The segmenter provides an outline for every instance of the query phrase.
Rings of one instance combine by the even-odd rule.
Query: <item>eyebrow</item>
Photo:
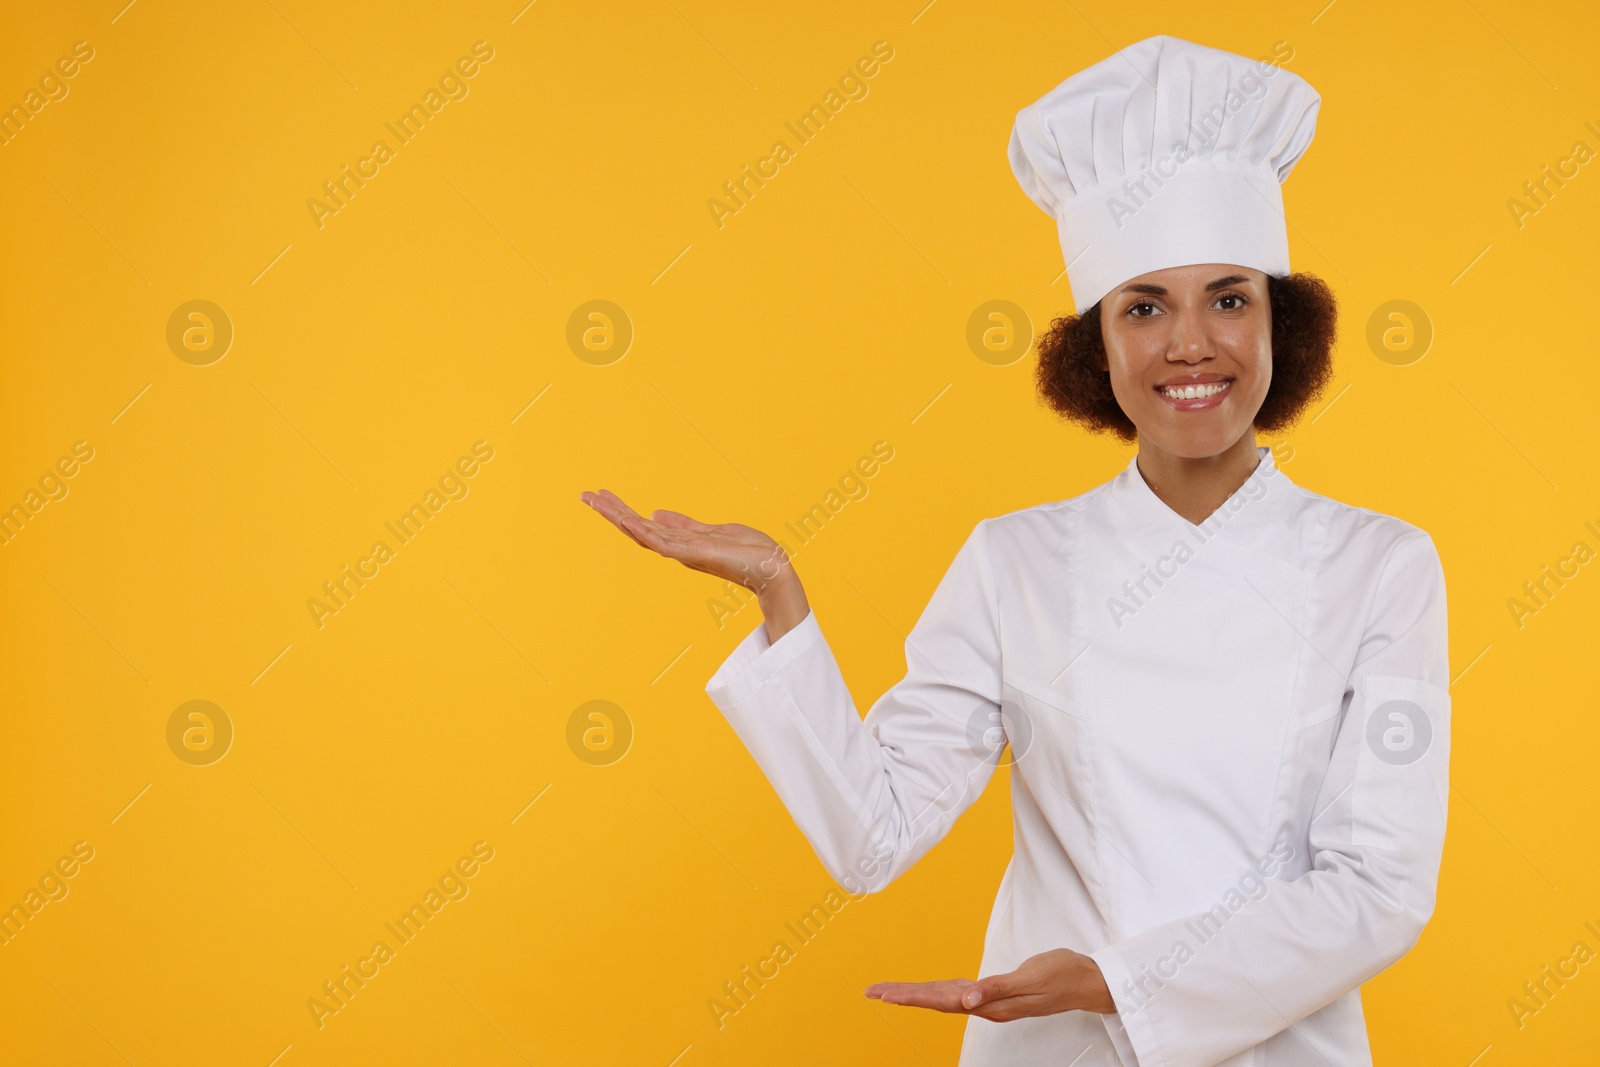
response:
[[[1168,294],[1168,290],[1160,286],[1148,284],[1131,284],[1120,289],[1120,293],[1140,293],[1153,295],[1164,296]],[[1217,279],[1205,285],[1205,291],[1212,291],[1230,285],[1250,282],[1248,278],[1242,275],[1234,274]]]

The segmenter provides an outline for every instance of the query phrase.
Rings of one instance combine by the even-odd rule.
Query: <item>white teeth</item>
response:
[[[1212,396],[1224,391],[1230,383],[1225,381],[1198,385],[1192,385],[1180,387],[1166,387],[1161,390],[1165,396],[1174,399],[1194,399]]]

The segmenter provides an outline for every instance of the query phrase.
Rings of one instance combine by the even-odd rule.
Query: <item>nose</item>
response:
[[[1210,357],[1215,350],[1202,314],[1180,309],[1174,316],[1175,321],[1169,343],[1167,357],[1170,361],[1178,361],[1193,364]]]

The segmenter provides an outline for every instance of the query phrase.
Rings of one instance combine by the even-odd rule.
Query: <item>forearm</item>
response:
[[[1195,1067],[1220,1061],[1266,1039],[1359,985],[1403,955],[1413,945],[1432,910],[1434,863],[1372,849],[1353,862],[1341,857],[1290,881],[1268,880],[1265,894],[1222,919],[1208,911],[1169,923],[1093,952],[1118,1005],[1119,1016],[1142,1063],[1178,1067]]]
[[[980,526],[965,542],[905,642],[907,673],[861,717],[793,569],[780,553],[748,585],[758,596],[767,621],[748,635],[707,684],[707,691],[755,758],[831,873],[874,889],[887,885],[937,842],[989,781],[994,765],[969,739],[969,723],[999,710],[1001,696],[998,633]]]
[[[754,629],[708,682],[706,689],[766,776],[827,869],[849,891],[880,888],[891,877],[895,846],[907,838],[894,790],[884,781],[891,770],[876,738],[867,731],[814,615],[808,612],[784,634],[784,645],[774,649],[761,628]]]

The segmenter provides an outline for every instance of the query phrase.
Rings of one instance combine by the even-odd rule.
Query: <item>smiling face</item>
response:
[[[1266,275],[1257,269],[1225,264],[1202,264],[1169,268],[1144,274],[1117,286],[1101,300],[1101,332],[1113,391],[1119,405],[1138,429],[1141,448],[1154,447],[1181,458],[1203,458],[1221,454],[1249,434],[1253,446],[1253,421],[1268,392],[1272,376],[1271,317]]]

